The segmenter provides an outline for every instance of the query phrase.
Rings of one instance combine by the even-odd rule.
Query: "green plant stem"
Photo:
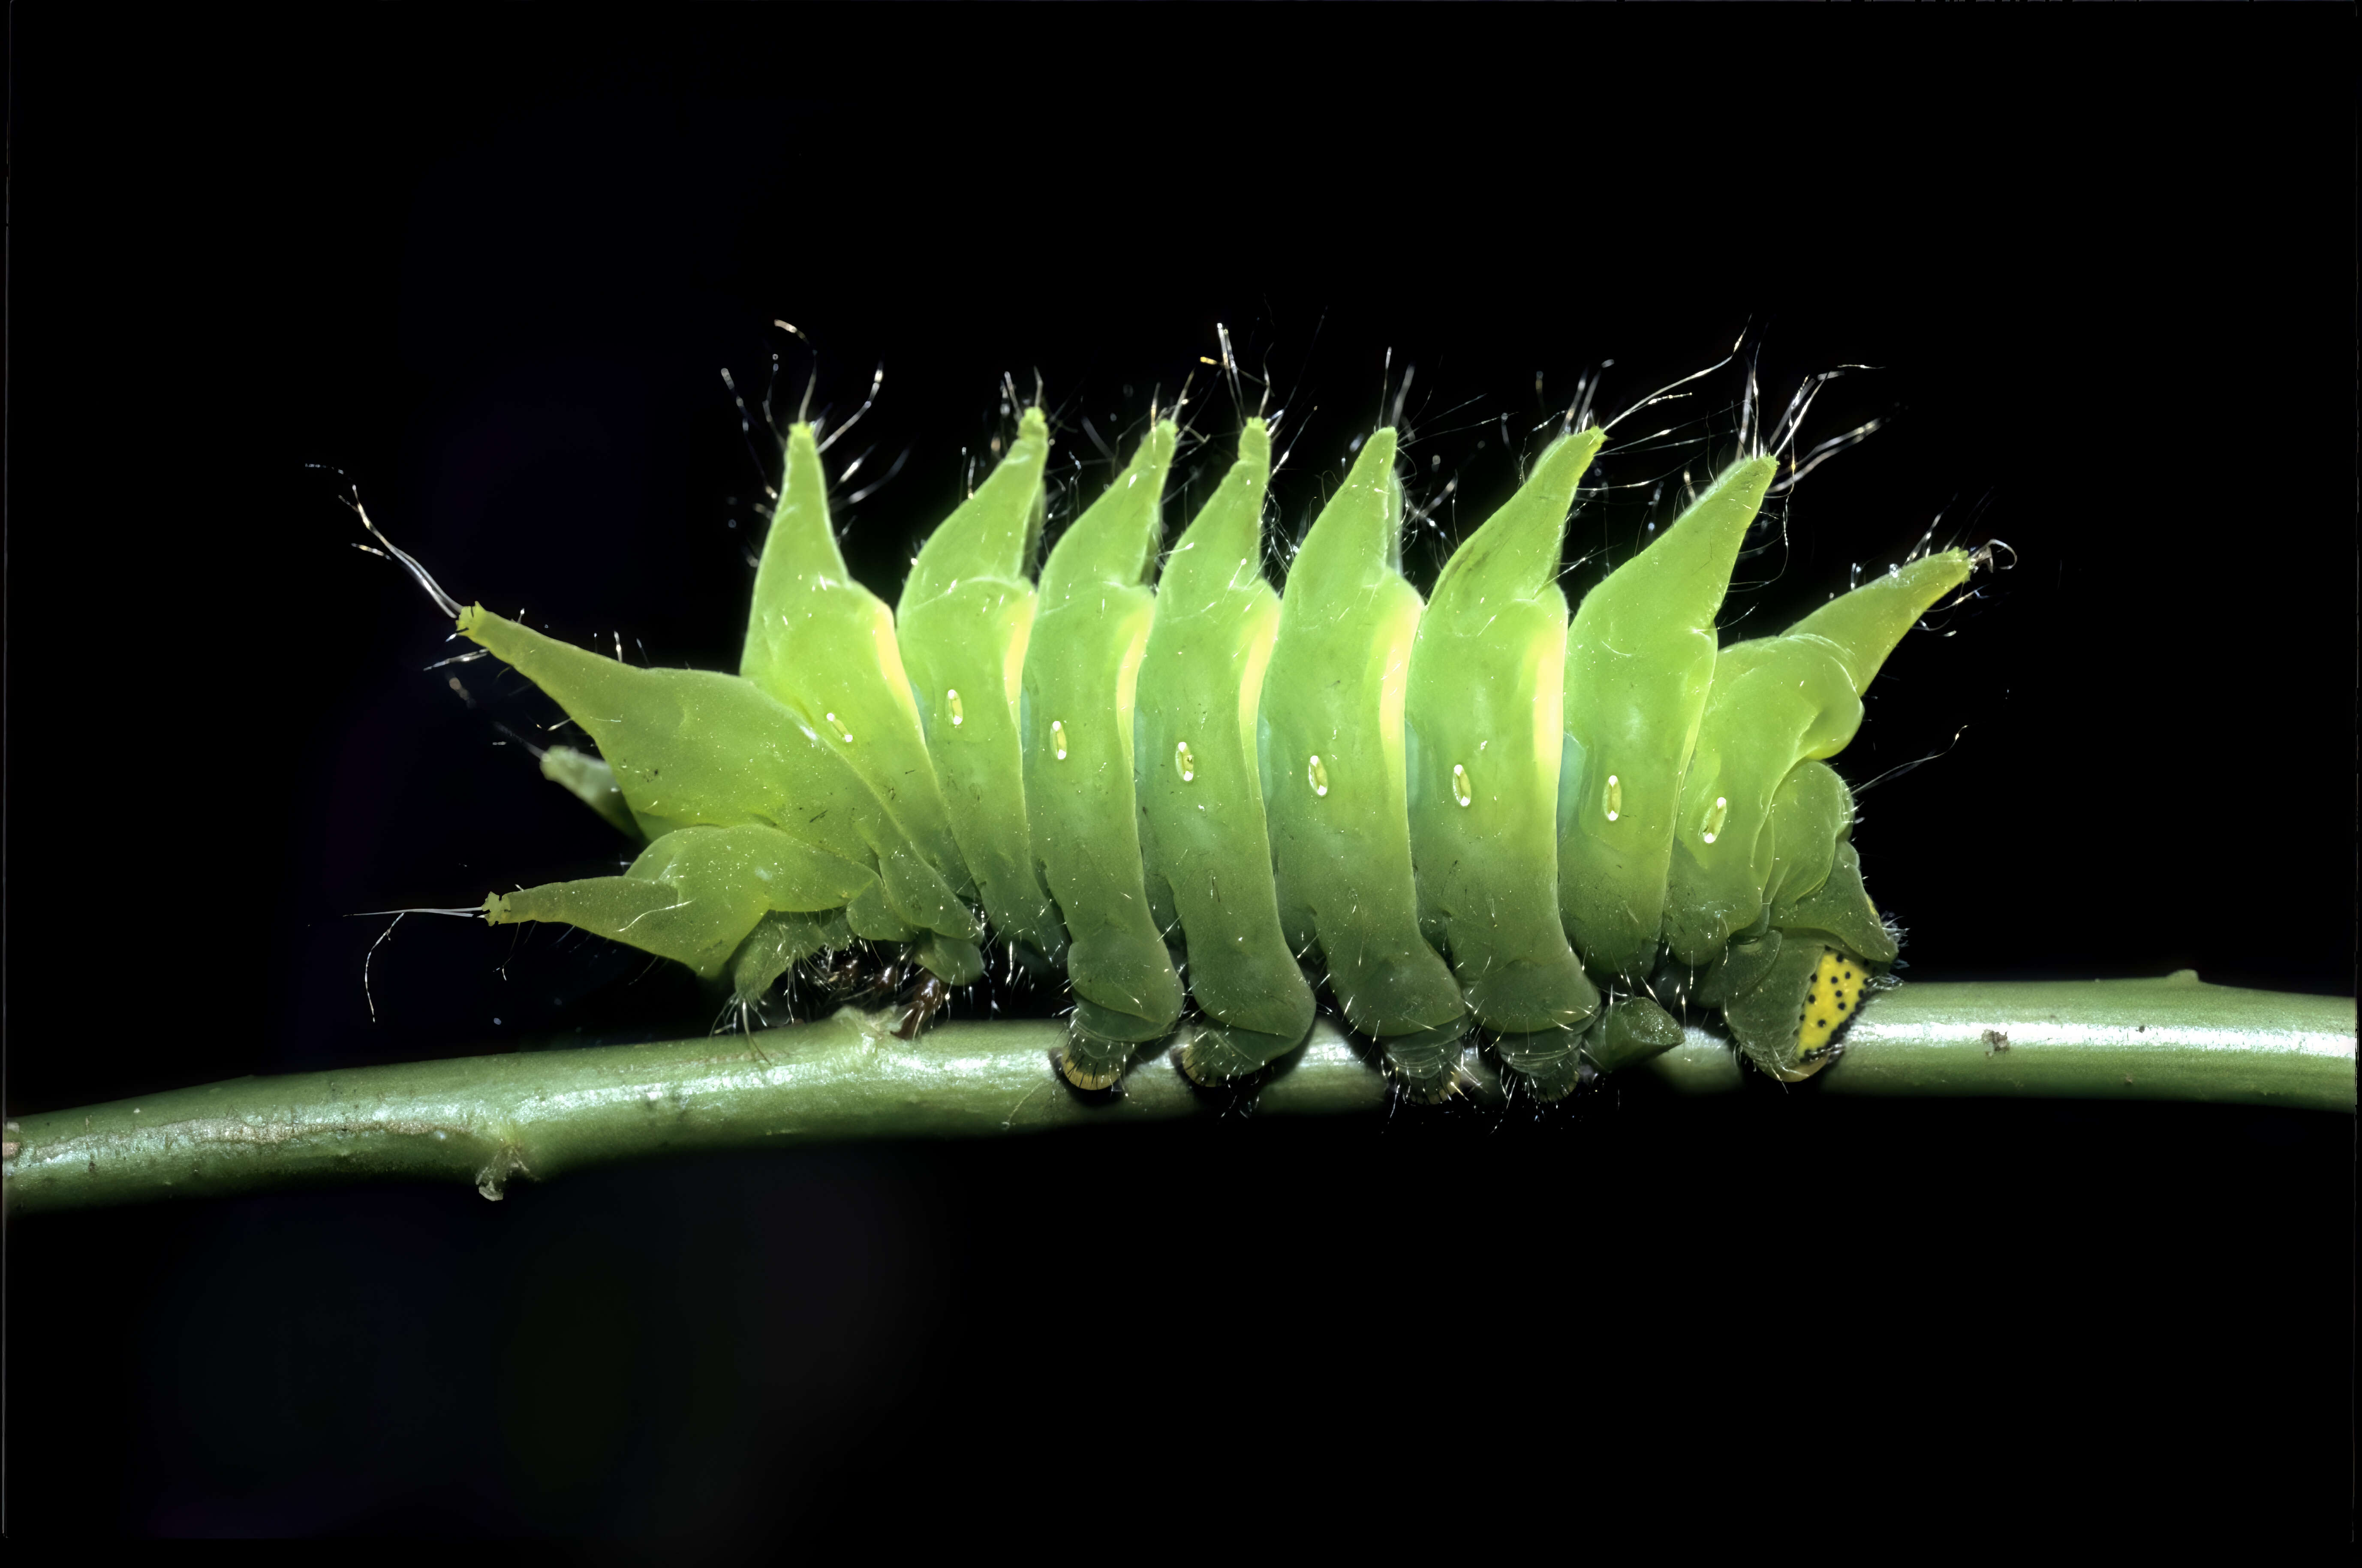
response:
[[[754,1035],[507,1055],[237,1080],[9,1121],[1,1163],[12,1208],[41,1209],[368,1177],[469,1181],[495,1199],[513,1175],[546,1179],[580,1166],[651,1154],[874,1138],[969,1137],[1220,1114],[1231,1098],[1191,1088],[1161,1047],[1144,1054],[1116,1096],[1084,1096],[1065,1088],[1048,1063],[1065,1032],[1057,1021],[947,1021],[906,1043],[889,1033],[892,1017],[847,1010],[831,1019]],[[1844,1040],[1844,1055],[1803,1092],[2202,1100],[2349,1112],[2356,1108],[2354,1000],[2206,986],[2187,971],[2159,981],[1912,984],[1871,999]],[[1381,1111],[1390,1093],[1371,1052],[1327,1022],[1254,1093],[1257,1116]],[[1680,1094],[1735,1092],[1745,1072],[1728,1043],[1694,1027],[1683,1045],[1628,1073]],[[1504,1102],[1499,1077],[1472,1050],[1464,1092],[1479,1105]]]

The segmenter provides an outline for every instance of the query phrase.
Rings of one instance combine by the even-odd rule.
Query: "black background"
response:
[[[616,845],[493,728],[551,717],[482,663],[452,668],[430,607],[358,538],[327,464],[459,595],[656,661],[734,665],[760,477],[717,371],[846,413],[883,360],[884,397],[833,457],[904,469],[841,522],[857,570],[886,595],[998,423],[998,378],[1042,373],[1084,492],[1107,471],[1080,421],[1117,442],[1191,373],[1202,465],[1225,460],[1234,413],[1198,361],[1226,322],[1299,439],[1276,496],[1295,530],[1407,368],[1416,487],[1461,486],[1408,558],[1415,581],[1511,482],[1500,434],[1606,359],[1604,410],[1715,361],[1751,325],[1768,396],[1839,363],[1806,436],[1892,421],[1805,483],[1735,613],[1752,635],[1917,540],[2006,538],[2019,564],[1893,658],[1845,766],[1854,778],[1951,746],[1867,796],[1857,843],[1918,977],[2162,974],[2351,994],[2354,985],[2353,90],[2345,7],[2264,15],[1380,13],[350,14],[248,27],[13,11],[7,767],[10,1114],[254,1073],[705,1028],[697,988],[596,944],[414,917],[361,964],[387,922],[349,916],[595,870]],[[1010,1144],[752,1155],[583,1176],[491,1206],[464,1189],[385,1187],[9,1220],[7,1525],[178,1533],[400,1531],[830,1538],[1286,1509],[1329,1529],[1412,1517],[1480,1535],[1506,1518],[1583,1529],[1967,1532],[2345,1534],[2349,1515],[2350,1118],[2165,1106],[1853,1104],[1765,1088],[1720,1106],[1608,1097],[1538,1123],[1225,1124]],[[1698,382],[1683,445],[1611,453],[1584,543],[1630,537],[1651,484],[1728,441],[1739,377]]]

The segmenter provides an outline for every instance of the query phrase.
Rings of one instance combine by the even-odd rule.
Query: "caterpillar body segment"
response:
[[[1079,1088],[1102,1088],[1115,1082],[1136,1045],[1169,1034],[1184,1006],[1185,991],[1150,905],[1142,856],[1133,767],[1135,690],[1156,607],[1156,594],[1142,581],[1154,562],[1161,536],[1161,495],[1177,442],[1177,426],[1168,419],[1153,427],[1130,464],[1065,532],[1043,569],[1038,613],[1023,667],[1020,710],[1025,796],[1034,853],[1068,934],[1065,967],[1076,999],[1074,1042],[1064,1068]]]
[[[949,822],[897,638],[892,609],[850,576],[832,526],[820,454],[811,425],[800,423],[789,427],[779,499],[758,568],[739,674],[790,709],[866,783],[908,840],[964,899],[977,892]]]
[[[1540,1035],[1534,1046],[1573,1057],[1577,1035],[1598,1013],[1599,995],[1565,935],[1555,883],[1567,605],[1556,583],[1565,528],[1575,489],[1605,436],[1594,429],[1564,436],[1545,452],[1517,495],[1465,540],[1446,564],[1418,624],[1411,657],[1406,716],[1407,787],[1421,926],[1446,955],[1473,1010],[1493,1031]]]
[[[1664,937],[1671,958],[1706,971],[1699,999],[1717,1006],[1742,1049],[1764,1070],[1789,1082],[1809,1076],[1828,1061],[1827,1041],[1859,1000],[1862,983],[1896,958],[1900,945],[1868,896],[1851,840],[1852,794],[1823,761],[1848,745],[1861,722],[1861,694],[1907,629],[1973,569],[1968,554],[1955,549],[1922,558],[1832,601],[1780,636],[1736,645],[1723,652],[1683,793],[1682,823],[1672,857]]]
[[[646,846],[626,872],[489,898],[490,920],[567,922],[686,964],[753,1002],[794,965],[858,939],[900,943],[944,983],[978,978],[984,927],[1032,967],[1064,966],[1076,1005],[1063,1073],[1086,1089],[1112,1086],[1142,1043],[1172,1034],[1195,999],[1182,1068],[1209,1085],[1258,1071],[1304,1040],[1315,1011],[1310,963],[1410,1094],[1448,1095],[1472,1028],[1543,1099],[1679,1043],[1686,1004],[1716,1007],[1744,1052],[1774,1077],[1809,1077],[1899,945],[1862,884],[1849,789],[1827,764],[1860,726],[1862,692],[1904,631],[1970,571],[1962,551],[1920,558],[1828,603],[1782,635],[1717,648],[1716,623],[1738,554],[1777,469],[1768,457],[1733,462],[1664,533],[1569,611],[1556,581],[1570,504],[1604,435],[1573,430],[1544,452],[1517,493],[1462,545],[1425,603],[1400,571],[1403,503],[1393,429],[1375,431],[1305,536],[1280,592],[1261,571],[1271,435],[1247,420],[1235,460],[1151,583],[1178,429],[1163,420],[1030,579],[1042,537],[1049,427],[1034,408],[994,471],[921,547],[895,611],[849,580],[829,524],[818,441],[796,425],[738,676],[624,666],[471,606],[458,627],[549,693],[597,743],[600,756],[551,747],[543,770]]]
[[[1693,966],[1711,961],[1731,935],[1760,921],[1776,851],[1772,826],[1774,796],[1799,764],[1837,755],[1850,741],[1862,721],[1861,692],[1905,631],[1937,601],[1969,576],[1969,557],[1958,550],[1926,558],[1832,602],[1783,635],[1735,645],[1722,654],[1682,792],[1681,817],[1670,867],[1665,938],[1675,956]],[[1798,826],[1817,840],[1822,830]]]
[[[1796,761],[1834,752],[1859,724],[1862,709],[1841,664],[1822,646],[1771,637],[1725,649],[1683,785],[1669,869],[1664,940],[1678,959],[1695,966],[1710,961],[1733,933],[1754,923],[1761,912],[1761,891],[1770,876],[1772,845],[1768,832],[1772,797]]]
[[[994,933],[1041,968],[1062,962],[1066,935],[1035,864],[1027,816],[1019,723],[1022,670],[1038,607],[1032,575],[1044,521],[1044,475],[1049,448],[1048,425],[1040,409],[1027,409],[1014,442],[990,475],[923,544],[899,601],[897,640],[951,825]]]
[[[1732,464],[1662,535],[1584,596],[1570,625],[1562,697],[1565,735],[1558,867],[1562,912],[1573,944],[1597,972],[1637,980],[1653,966],[1661,932],[1680,792],[1717,666],[1716,623],[1740,547],[1776,471],[1771,458]]]
[[[1141,843],[1150,904],[1160,927],[1186,946],[1189,988],[1203,1011],[1224,1024],[1198,1032],[1181,1054],[1183,1068],[1200,1082],[1220,1082],[1259,1068],[1303,1041],[1314,1021],[1315,998],[1280,927],[1264,812],[1257,740],[1262,694],[1280,616],[1279,596],[1263,577],[1263,513],[1270,474],[1270,436],[1262,419],[1249,419],[1241,434],[1237,459],[1166,558],[1134,700],[1134,774],[1141,817]]]
[[[1448,1085],[1472,1020],[1457,979],[1420,931],[1406,790],[1405,716],[1412,648],[1422,607],[1419,596],[1399,571],[1403,495],[1394,470],[1396,432],[1383,428],[1366,441],[1349,476],[1309,528],[1290,571],[1264,692],[1259,748],[1282,926],[1298,951],[1319,950],[1339,1004],[1354,1028],[1379,1040],[1396,1071],[1419,1093],[1439,1092]]]

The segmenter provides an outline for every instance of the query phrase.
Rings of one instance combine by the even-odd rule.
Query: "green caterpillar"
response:
[[[1733,461],[1673,524],[1570,610],[1557,585],[1566,520],[1604,431],[1569,428],[1541,454],[1516,494],[1458,547],[1425,603],[1399,569],[1405,509],[1393,428],[1375,430],[1306,536],[1278,593],[1262,573],[1272,441],[1262,418],[1244,420],[1233,466],[1156,570],[1176,424],[1156,420],[1114,482],[1063,534],[1038,571],[1050,427],[1036,406],[986,481],[927,538],[893,609],[850,577],[831,526],[820,445],[810,424],[792,425],[738,674],[631,667],[447,597],[416,561],[379,536],[471,639],[539,686],[595,741],[599,756],[554,747],[542,768],[646,846],[625,872],[488,897],[490,922],[562,922],[687,965],[753,1004],[795,965],[861,940],[900,944],[945,987],[981,979],[986,935],[1037,971],[1063,970],[1074,1001],[1064,1076],[1084,1089],[1112,1087],[1142,1044],[1169,1037],[1196,1003],[1180,1065],[1204,1085],[1252,1075],[1303,1041],[1316,1011],[1312,966],[1409,1093],[1448,1095],[1472,1029],[1543,1099],[1679,1042],[1673,1007],[1715,1006],[1749,1057],[1786,1080],[1816,1071],[1866,987],[1894,963],[1898,942],[1863,889],[1849,789],[1827,765],[1862,722],[1861,694],[1905,631],[1972,570],[1966,551],[1927,554],[1834,600],[1780,635],[1717,648],[1716,624],[1743,541],[1779,469],[1770,455]]]

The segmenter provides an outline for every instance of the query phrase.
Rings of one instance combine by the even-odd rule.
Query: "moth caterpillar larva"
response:
[[[1831,601],[1778,635],[1717,646],[1716,623],[1741,547],[1780,467],[1769,454],[1732,461],[1661,534],[1570,608],[1557,584],[1567,518],[1605,432],[1564,427],[1508,500],[1458,547],[1425,602],[1401,572],[1404,506],[1393,428],[1374,431],[1302,539],[1281,590],[1263,576],[1270,429],[1245,419],[1232,464],[1157,569],[1178,425],[1161,418],[1039,566],[1050,426],[1031,408],[994,470],[923,544],[894,609],[850,578],[830,523],[821,441],[794,424],[737,675],[629,666],[434,592],[464,634],[539,686],[593,739],[600,756],[552,747],[543,770],[646,846],[624,873],[488,897],[487,920],[565,922],[728,980],[750,1005],[792,966],[857,939],[906,945],[936,997],[981,977],[988,940],[1038,972],[1063,971],[1075,1004],[1062,1072],[1085,1089],[1115,1085],[1141,1045],[1185,1031],[1179,1066],[1207,1085],[1258,1071],[1307,1037],[1319,981],[1415,1097],[1447,1095],[1474,1031],[1544,1099],[1680,1042],[1671,1007],[1712,1006],[1762,1069],[1789,1079],[1811,1074],[1898,945],[1862,887],[1849,790],[1828,765],[1862,723],[1862,693],[1904,632],[1971,571],[1963,550],[1926,555]]]

